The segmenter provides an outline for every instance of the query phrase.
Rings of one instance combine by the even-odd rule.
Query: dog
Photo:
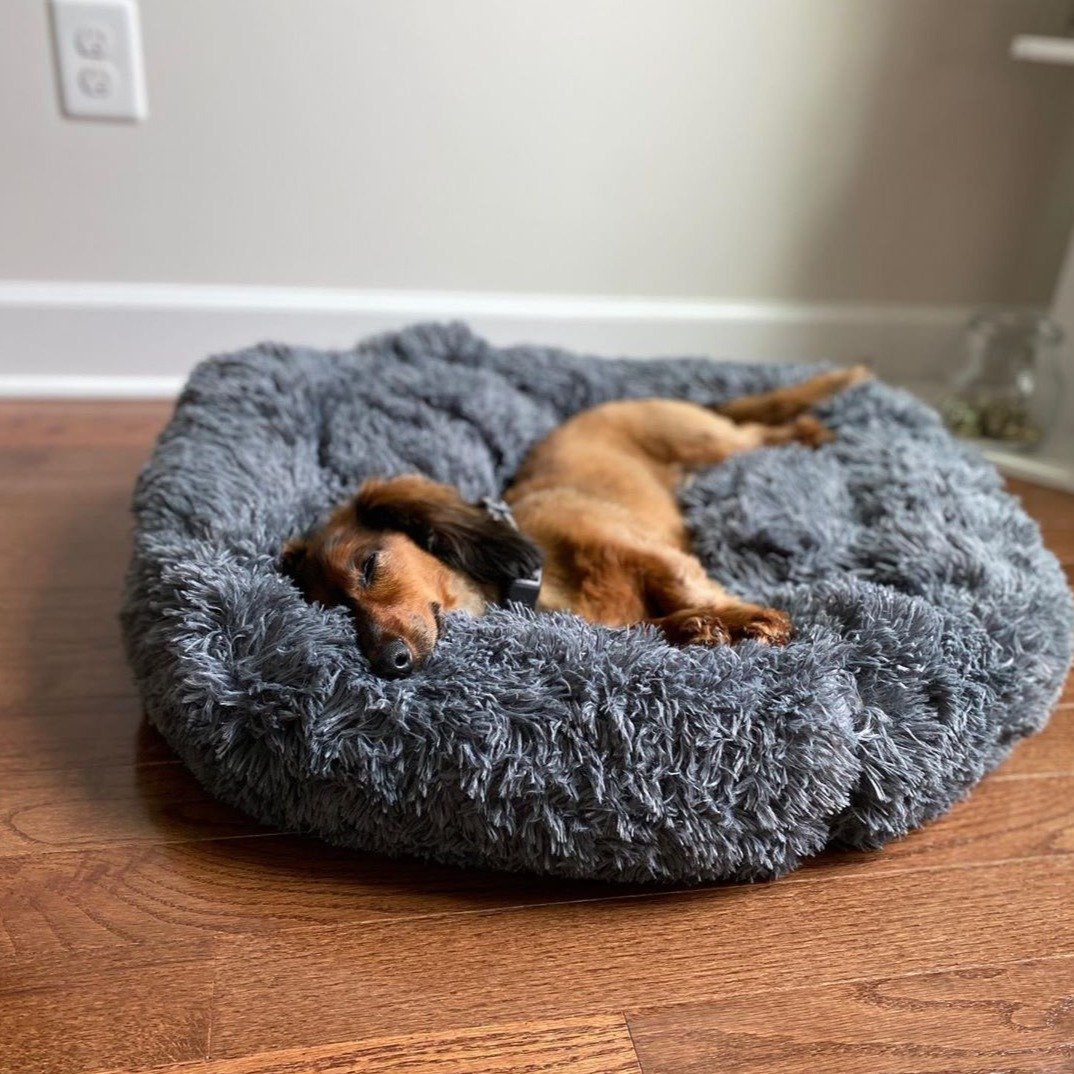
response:
[[[350,610],[359,644],[377,676],[406,677],[422,665],[438,641],[444,615],[456,612],[480,615],[490,606],[527,593],[539,611],[568,611],[594,623],[616,628],[649,623],[673,645],[724,645],[747,639],[778,646],[788,640],[793,629],[786,612],[738,599],[709,577],[693,554],[675,492],[688,475],[743,451],[793,442],[816,448],[834,438],[808,408],[870,377],[863,365],[826,372],[801,383],[710,407],[662,398],[607,402],[582,412],[562,424],[530,451],[504,497],[507,506],[466,503],[456,489],[416,474],[369,479],[309,535],[290,540],[282,552],[281,567],[309,601]]]

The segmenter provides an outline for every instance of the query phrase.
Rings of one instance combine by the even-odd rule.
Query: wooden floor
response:
[[[1068,691],[1047,732],[1025,744],[946,819],[880,852],[827,857],[774,884],[681,891],[626,889],[461,871],[349,853],[262,829],[209,800],[142,719],[116,636],[118,590],[127,555],[128,499],[135,474],[167,412],[162,404],[5,404],[0,413],[0,1071],[66,1073],[163,1067],[195,1074],[294,1072],[389,1074],[618,1074],[894,1072],[1074,1071],[1074,692]],[[1053,550],[1074,565],[1074,497],[1018,486]]]

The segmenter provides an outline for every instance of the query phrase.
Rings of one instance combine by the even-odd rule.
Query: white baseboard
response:
[[[1017,478],[1063,491],[1074,493],[1074,459],[1052,451],[1037,455],[1025,455],[1017,453],[989,448],[982,452],[1005,476]]]
[[[196,285],[0,281],[0,396],[160,397],[173,395],[199,358],[265,340],[344,348],[367,335],[424,320],[464,320],[496,343],[538,342],[596,353],[640,356],[693,354],[766,361],[813,360],[868,361],[888,379],[925,379],[945,365],[970,311],[966,307],[749,303],[665,298],[400,292]]]
[[[962,306],[785,304],[667,298],[401,292],[199,285],[0,281],[0,398],[168,398],[177,394],[192,366],[203,357],[265,340],[344,348],[371,334],[426,320],[464,320],[495,343],[535,342],[606,355],[697,355],[763,361],[868,361],[882,378],[909,387],[943,379],[954,358],[958,334],[972,311]],[[1060,452],[1056,457],[997,455],[992,460],[1006,473],[1074,492],[1074,462]]]
[[[45,400],[52,399],[160,400],[177,397],[185,381],[185,375],[167,376],[142,376],[39,374],[0,374],[0,398]]]

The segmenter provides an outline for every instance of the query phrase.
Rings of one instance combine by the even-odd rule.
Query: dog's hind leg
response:
[[[607,402],[568,421],[528,458],[520,474],[523,483],[543,465],[562,468],[568,462],[567,482],[577,488],[580,473],[589,481],[585,488],[597,491],[602,499],[616,499],[635,510],[638,475],[633,469],[639,457],[662,468],[652,473],[666,488],[675,485],[685,470],[713,465],[732,455],[766,446],[796,442],[815,447],[834,438],[814,416],[806,413],[779,424],[757,421],[738,420],[709,408],[683,400],[656,398]],[[610,495],[608,490],[621,491],[628,482],[630,486],[625,495]]]
[[[636,441],[654,460],[692,470],[716,464],[735,454],[763,447],[794,443],[817,447],[834,439],[833,434],[812,414],[802,414],[788,422],[776,424],[748,421],[739,422],[692,404],[659,400],[638,405],[648,407],[649,422],[636,436]]]
[[[772,425],[788,422],[818,403],[840,392],[870,379],[871,373],[865,365],[857,365],[852,367],[830,371],[796,384],[762,393],[741,397],[711,409],[737,422],[756,422]]]

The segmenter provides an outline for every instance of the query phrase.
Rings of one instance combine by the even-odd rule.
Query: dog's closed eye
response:
[[[360,584],[364,587],[368,587],[372,584],[376,574],[378,563],[380,553],[375,551],[365,555],[359,566],[359,576]]]

